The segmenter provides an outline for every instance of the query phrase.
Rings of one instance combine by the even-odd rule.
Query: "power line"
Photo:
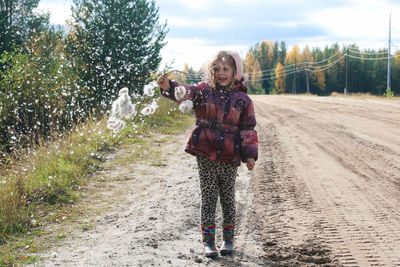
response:
[[[274,68],[267,70],[261,71],[248,80],[248,82],[257,82],[275,79],[276,78],[283,74],[287,76],[300,72],[304,71],[314,73],[324,71],[329,69],[333,67],[346,57],[349,58],[364,60],[370,60],[374,61],[379,60],[389,60],[393,57],[400,57],[400,55],[390,55],[382,57],[374,57],[374,58],[359,56],[352,55],[348,52],[354,52],[349,49],[347,53],[344,54],[338,53],[326,59],[320,61],[314,62],[303,62],[296,64],[292,64],[285,66],[283,71],[277,73],[275,72],[276,68]],[[193,75],[190,80],[194,82],[199,82],[203,80],[202,75]],[[342,55],[335,60],[324,65],[316,66],[315,65],[327,61],[339,55]],[[360,52],[360,54],[367,54],[382,55],[382,53],[364,53]]]
[[[295,68],[299,67],[300,65],[304,65],[308,64],[313,65],[320,64],[324,62],[328,61],[333,58],[341,54],[339,53],[337,53],[333,55],[326,59],[320,60],[322,61],[311,62],[307,61],[299,63],[296,64],[296,63],[288,65],[284,65],[285,69],[292,68],[292,67]],[[268,72],[273,73],[275,70],[275,68],[270,68],[272,69],[263,70],[259,71],[262,73],[266,73]]]
[[[376,58],[360,57],[359,57],[352,55],[347,55],[348,57],[357,59],[366,60],[385,60],[390,58],[391,57],[398,57],[398,55],[389,56]]]
[[[303,71],[312,72],[312,73],[324,71],[328,69],[329,69],[337,64],[343,59],[346,57],[363,60],[385,60],[389,58],[389,56],[387,57],[372,58],[360,57],[352,55],[345,53],[339,58],[325,65],[316,67],[314,66],[303,66],[295,70],[287,71],[285,70],[281,72],[272,74],[271,73],[270,77],[265,77],[265,75],[261,75],[261,76],[255,79],[249,79],[248,82],[256,82],[274,79],[275,78],[281,74],[285,74],[286,76],[299,72]],[[390,57],[400,57],[400,55],[394,55]],[[307,64],[307,62],[303,62],[305,63],[301,63],[301,65]]]
[[[363,52],[350,49],[349,48],[349,52],[360,54],[365,55],[377,55],[388,54],[388,52],[387,51],[377,52]]]

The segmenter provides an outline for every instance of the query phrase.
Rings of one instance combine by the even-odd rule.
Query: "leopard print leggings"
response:
[[[223,221],[224,224],[230,223],[235,225],[235,216],[236,212],[235,205],[235,182],[237,174],[237,166],[226,163],[213,161],[208,159],[203,156],[196,156],[199,173],[201,192],[201,224],[215,224],[215,215],[217,202],[219,195],[222,209]]]

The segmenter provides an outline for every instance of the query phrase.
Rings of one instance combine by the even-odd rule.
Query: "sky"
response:
[[[166,37],[167,45],[162,49],[163,67],[166,63],[181,71],[185,63],[197,70],[206,63],[220,50],[236,50],[244,59],[250,47],[255,46],[265,40],[272,41],[285,42],[289,52],[293,45],[298,45],[302,50],[307,43],[310,49],[317,47],[322,48],[337,43],[341,46],[351,44],[357,44],[360,49],[373,49],[388,48],[389,30],[389,17],[391,13],[391,22],[392,54],[400,48],[400,0],[268,0],[155,0],[156,5],[159,9],[159,20],[160,24],[167,22],[168,33]],[[70,17],[70,8],[73,0],[41,0],[38,8],[51,13],[50,22],[56,24],[65,24],[66,19]]]

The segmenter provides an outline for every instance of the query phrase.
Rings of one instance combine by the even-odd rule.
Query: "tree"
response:
[[[262,86],[262,74],[259,61],[256,58],[253,64],[253,67],[251,75],[250,92],[253,93],[257,94],[261,94],[265,93],[265,92]]]
[[[246,56],[244,66],[246,74],[247,73],[251,74],[253,69],[254,62],[256,58],[255,55],[256,53],[254,48],[252,47],[251,47],[248,52]],[[251,79],[252,79],[252,77],[248,77]]]
[[[330,64],[328,69],[325,70],[325,84],[324,88],[320,87],[321,92],[325,92],[325,94],[329,93],[333,91],[341,91],[345,86],[342,78],[340,73],[342,70],[345,74],[344,63],[345,65],[344,59],[339,60],[342,56],[338,43],[334,43],[330,48],[326,47],[323,54],[325,58],[324,65]],[[333,62],[337,62],[336,64]]]
[[[161,61],[160,51],[165,44],[164,39],[167,33],[166,24],[159,24],[159,14],[154,0],[121,0],[117,1],[111,0],[74,0],[72,10],[72,30],[66,38],[66,50],[78,69],[81,84],[93,92],[93,96],[89,104],[94,108],[106,109],[121,88],[126,87],[132,92],[141,93],[145,84],[149,82],[150,74],[156,71]]]
[[[49,24],[49,14],[36,14],[32,11],[37,7],[40,0],[0,0],[0,54],[7,52],[12,52],[12,45],[22,45],[32,34],[41,32],[47,28]]]
[[[273,60],[272,60],[274,65],[276,65],[279,61],[279,46],[278,42],[274,42],[273,53]]]
[[[286,88],[290,91],[293,91],[293,88],[300,88],[299,86],[301,82],[299,78],[300,74],[299,69],[303,66],[302,62],[303,62],[302,56],[300,52],[300,49],[298,45],[294,45],[289,53],[286,54],[285,64],[286,66],[290,66],[290,69],[286,68],[287,72],[292,72],[293,74],[289,76],[290,75],[285,76],[287,77],[286,86],[289,88]],[[294,90],[297,92],[298,89]]]
[[[262,82],[260,81],[263,77],[262,78],[262,74],[259,61],[256,59],[253,64],[253,67],[251,77],[251,85],[255,87],[258,84]]]
[[[259,80],[263,78],[260,66],[260,64],[257,58],[257,45],[255,48],[251,47],[246,56],[244,67],[245,67],[245,72],[249,74],[249,84],[247,85],[250,93],[261,94],[265,93],[265,91],[262,87],[261,83]]]
[[[286,73],[284,68],[282,64],[280,63],[278,63],[276,68],[275,71],[275,89],[277,93],[285,93],[285,89]]]
[[[311,54],[311,52],[308,46],[309,45],[306,45],[303,50],[302,57],[305,63],[306,62],[311,63],[313,62],[313,58]]]
[[[392,72],[391,77],[392,77],[391,88],[392,86],[391,90],[397,95],[399,95],[400,93],[400,54],[400,50],[396,52],[394,57],[392,60],[391,68]]]
[[[284,41],[281,41],[279,51],[279,62],[283,65],[284,65],[286,57],[286,51],[287,53],[286,45]]]
[[[312,83],[320,92],[324,92],[325,90],[326,85],[325,82],[326,81],[325,76],[325,72],[321,70],[321,67],[317,66],[313,71],[310,76]]]
[[[274,43],[276,42],[270,41],[263,41],[258,48],[258,53],[257,57],[260,65],[260,70],[264,72],[272,69],[273,71],[274,64],[273,60],[274,56]],[[261,84],[264,89],[265,93],[268,93],[270,86],[270,80],[266,79],[261,80]]]
[[[63,32],[50,28],[44,32],[26,41],[24,47],[11,52],[3,53],[1,59],[8,67],[0,71],[0,151],[9,151],[13,148],[33,144],[50,137],[55,133],[59,133],[72,128],[74,124],[85,118],[86,98],[85,92],[78,87],[75,82],[77,76],[74,69],[65,58],[63,48]]]

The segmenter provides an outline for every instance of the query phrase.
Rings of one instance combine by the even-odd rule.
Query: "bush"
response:
[[[76,122],[80,121],[87,116],[84,107],[86,95],[91,93],[76,85],[76,74],[64,57],[62,45],[62,33],[50,30],[30,40],[23,49],[3,54],[1,60],[6,67],[0,73],[0,151],[7,152],[38,142],[44,137],[48,137],[55,133],[59,133],[71,128]]]
[[[387,88],[385,93],[384,94],[385,97],[390,98],[394,97],[394,92],[389,88]]]

